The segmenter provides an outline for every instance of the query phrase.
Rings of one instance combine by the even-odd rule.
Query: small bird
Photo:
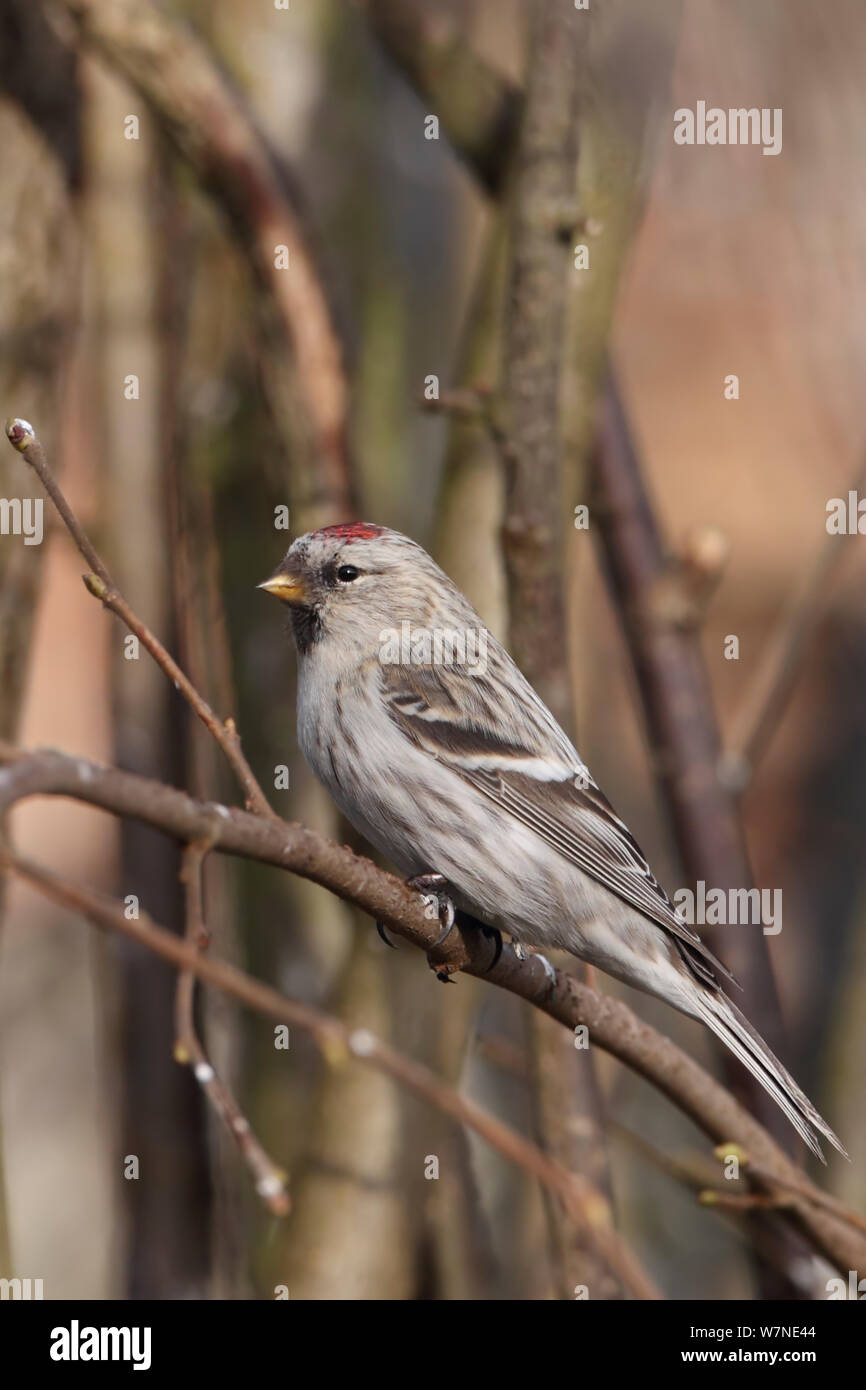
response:
[[[447,933],[457,908],[489,927],[505,930],[515,944],[564,950],[704,1023],[724,1042],[776,1101],[807,1145],[824,1161],[816,1131],[845,1153],[838,1139],[776,1057],[722,989],[719,977],[733,978],[674,908],[634,839],[596,784],[574,746],[500,643],[490,634],[469,602],[420,545],[400,533],[368,523],[347,523],[312,532],[296,539],[273,576],[260,586],[288,605],[298,656],[298,736],[306,760],[353,826],[417,887],[436,886]]]

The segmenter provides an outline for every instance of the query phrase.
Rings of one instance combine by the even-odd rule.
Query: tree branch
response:
[[[338,1065],[351,1058],[375,1067],[473,1130],[504,1156],[521,1166],[557,1194],[570,1218],[581,1226],[594,1248],[637,1298],[646,1300],[661,1297],[625,1244],[611,1226],[611,1215],[607,1200],[588,1183],[548,1158],[540,1149],[472,1101],[443,1083],[433,1072],[402,1055],[365,1028],[352,1028],[312,1007],[291,1000],[225,962],[202,957],[196,944],[181,941],[143,914],[138,920],[128,919],[120,905],[65,882],[42,867],[0,848],[0,867],[33,885],[58,905],[82,914],[96,925],[126,936],[191,975],[199,977],[260,1013],[306,1031],[327,1058]]]
[[[562,383],[570,234],[577,215],[576,204],[580,78],[588,38],[587,17],[555,0],[537,0],[531,12],[525,105],[513,163],[513,182],[508,213],[511,252],[503,331],[503,380],[495,420],[502,432],[500,447],[505,477],[505,509],[502,538],[508,588],[510,642],[517,664],[566,730],[573,728],[573,694],[570,682],[562,568],[563,507],[562,502],[560,396]],[[592,1055],[576,1048],[551,1019],[533,1010],[527,1020],[534,1075],[533,1106],[538,1136],[545,1150],[570,1169],[585,1172],[607,1190],[611,1188],[601,1098]],[[620,1297],[622,1291],[600,1277],[590,1251],[563,1232],[556,1208],[547,1202],[548,1226],[561,1295],[580,1284],[591,1286],[600,1298]]]
[[[0,741],[0,819],[17,803],[33,795],[67,796],[150,825],[186,843],[205,835],[217,823],[215,849],[292,871],[321,884],[352,903],[426,953],[431,953],[440,928],[426,917],[424,900],[399,879],[303,826],[260,817],[240,809],[199,802],[180,791],[154,781],[54,751],[24,752]],[[592,1041],[657,1086],[717,1144],[734,1142],[772,1177],[801,1182],[799,1171],[757,1121],[724,1088],[673,1043],[643,1022],[621,1000],[599,995],[563,971],[557,971],[553,985],[537,956],[520,962],[507,944],[498,962],[492,966],[490,943],[480,934],[457,926],[435,956],[435,962],[447,964],[505,989],[541,1009],[570,1029],[585,1025]],[[866,1241],[845,1223],[799,1194],[783,1216],[806,1235],[814,1247],[840,1269],[866,1267]]]
[[[577,218],[577,134],[582,52],[587,44],[586,16],[553,0],[538,0],[533,8],[525,111],[515,159],[511,231],[511,265],[505,325],[503,383],[498,408],[506,486],[503,544],[508,576],[511,646],[518,665],[565,728],[571,723],[572,700],[563,652],[566,628],[561,578],[562,524],[559,404],[570,236]]]

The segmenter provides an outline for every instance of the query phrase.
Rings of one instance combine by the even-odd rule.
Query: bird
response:
[[[707,1025],[771,1095],[807,1146],[824,1162],[819,1135],[847,1156],[841,1142],[724,989],[734,979],[677,910],[654,874],[634,837],[600,789],[577,750],[516,664],[466,598],[419,543],[402,533],[372,523],[350,522],[315,530],[296,538],[272,576],[259,586],[287,606],[298,658],[297,721],[299,747],[313,772],[353,827],[417,888],[435,887],[446,933],[458,910],[490,930],[506,932],[516,948],[561,949]]]

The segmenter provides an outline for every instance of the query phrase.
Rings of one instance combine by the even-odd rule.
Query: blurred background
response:
[[[293,652],[276,605],[257,591],[297,533],[356,512],[424,542],[501,636],[508,632],[499,538],[504,492],[495,447],[478,423],[422,409],[425,384],[495,389],[500,378],[508,206],[502,171],[455,155],[446,126],[470,119],[484,86],[454,55],[474,54],[516,91],[524,79],[528,5],[515,0],[388,4],[319,0],[152,3],[3,0],[0,4],[0,403],[36,426],[70,497],[131,603],[222,713],[236,716],[248,758],[280,814],[346,838],[297,753]],[[701,645],[726,747],[735,745],[770,643],[827,545],[826,502],[853,487],[865,445],[866,152],[865,11],[852,0],[610,1],[593,20],[578,170],[591,268],[567,275],[562,523],[575,729],[582,754],[670,891],[687,882],[658,790],[621,620],[608,595],[594,528],[574,530],[573,507],[590,502],[590,445],[607,360],[613,363],[650,494],[672,552],[706,527],[726,538],[728,560],[702,624]],[[290,1173],[293,1212],[278,1220],[260,1205],[236,1149],[206,1111],[194,1079],[172,1059],[174,972],[11,885],[5,895],[0,953],[0,1274],[43,1279],[46,1298],[235,1298],[392,1299],[563,1298],[581,1278],[581,1251],[563,1253],[536,1183],[367,1068],[331,1066],[299,1032],[279,1051],[270,1024],[202,990],[203,1029],[210,1055],[273,1159]],[[781,997],[788,1064],[856,1159],[831,1163],[823,1185],[859,1209],[866,1200],[866,905],[861,829],[866,801],[866,603],[859,538],[840,539],[809,602],[821,610],[741,803],[756,884],[783,892],[783,931],[765,939]],[[369,921],[300,878],[211,856],[205,871],[211,950],[289,993],[387,1037],[527,1133],[537,1132],[531,1026],[518,1000],[467,978],[445,992],[410,946],[387,952]],[[0,737],[107,760],[210,797],[236,797],[218,752],[155,666],[124,657],[124,631],[81,586],[82,561],[47,509],[43,545],[0,536]],[[760,1297],[768,1285],[742,1224],[701,1207],[670,1161],[706,1173],[709,1145],[669,1103],[608,1057],[593,1057],[604,1119],[605,1169],[620,1228],[670,1297]],[[73,803],[40,801],[14,813],[16,845],[62,873],[140,904],[165,926],[181,926],[178,849],[162,836]],[[783,151],[674,145],[673,110],[697,103],[783,109]],[[329,369],[317,287],[283,307],[269,252],[296,226],[286,277],[313,266],[346,375]],[[637,1011],[714,1069],[713,1042],[661,1005],[630,995]],[[37,496],[12,450],[0,454],[0,494]],[[789,1282],[820,1298],[830,1271],[805,1252]],[[194,126],[203,109],[233,170],[221,176]],[[263,199],[244,162],[250,137],[266,150]],[[239,125],[203,98],[210,73]],[[124,1178],[126,1155],[139,1157],[139,1179]],[[617,1296],[600,1275],[591,1297]]]

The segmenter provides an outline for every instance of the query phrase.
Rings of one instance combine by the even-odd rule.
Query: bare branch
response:
[[[175,1060],[192,1068],[193,1074],[214,1110],[237,1145],[254,1178],[256,1191],[274,1216],[286,1215],[291,1208],[286,1175],[264,1150],[228,1087],[217,1074],[206,1053],[196,1030],[194,1012],[196,974],[191,968],[182,968],[178,974],[175,1011],[176,1023]],[[194,841],[186,846],[181,874],[185,889],[186,907],[185,940],[188,948],[203,951],[208,946],[209,938],[203,912],[202,864],[213,842],[212,834],[207,839]]]
[[[84,576],[85,585],[90,593],[118,616],[148,651],[216,740],[237,777],[245,796],[248,808],[260,814],[277,818],[243,754],[239,737],[233,718],[222,722],[158,639],[137,616],[117,589],[107,568],[68,503],[48,463],[40,442],[32,426],[22,418],[7,421],[6,431],[9,441],[36,473],[63,520],[76,545],[94,572]]]
[[[63,795],[141,821],[186,843],[206,835],[219,817],[215,849],[298,873],[351,902],[426,953],[431,953],[440,930],[426,917],[424,900],[403,882],[362,857],[300,825],[266,818],[233,808],[204,803],[159,782],[53,751],[25,752],[0,741],[0,820],[16,803],[33,795]],[[478,933],[456,926],[434,958],[505,989],[546,1012],[570,1029],[585,1025],[592,1041],[658,1087],[717,1144],[736,1144],[767,1174],[798,1182],[802,1176],[762,1126],[707,1072],[665,1037],[640,1020],[622,1001],[598,994],[561,970],[552,985],[542,963],[533,955],[521,962],[507,944],[495,966],[491,962],[490,943]],[[799,1194],[786,1216],[837,1268],[866,1267],[866,1242],[844,1222]]]
[[[503,433],[506,498],[503,539],[508,578],[511,643],[515,660],[560,722],[568,728],[572,707],[564,650],[565,622],[561,576],[562,526],[559,395],[562,366],[570,234],[577,219],[577,131],[582,51],[586,46],[586,16],[553,0],[540,0],[533,6],[526,106],[515,159],[511,221],[512,257],[505,324],[503,382],[498,414]]]
[[[779,1176],[769,1172],[759,1164],[753,1162],[748,1154],[744,1154],[741,1161],[749,1174],[767,1185],[770,1190],[776,1188],[783,1192],[807,1197],[822,1209],[832,1213],[861,1232],[866,1233],[866,1218],[853,1211],[831,1194],[824,1193],[798,1175]],[[717,1156],[724,1159],[727,1153],[719,1149]]]
[[[577,219],[576,197],[581,56],[587,46],[587,17],[555,0],[536,0],[531,12],[525,103],[514,160],[512,197],[508,208],[511,254],[504,321],[502,388],[495,419],[504,434],[500,450],[505,476],[505,510],[502,538],[508,590],[510,643],[518,665],[564,728],[572,728],[574,703],[570,681],[562,567],[563,508],[562,503],[560,398],[563,369],[570,234]],[[534,1078],[532,1093],[537,1134],[546,1151],[570,1169],[590,1173],[606,1191],[611,1188],[600,1093],[592,1055],[576,1048],[550,1019],[535,1011],[528,1018]],[[548,1228],[559,1288],[571,1292],[577,1282],[593,1286],[604,1299],[622,1297],[622,1290],[601,1277],[588,1249],[563,1229],[554,1205],[546,1203]]]
[[[661,1297],[623,1241],[612,1228],[610,1208],[605,1198],[582,1178],[568,1172],[529,1141],[488,1112],[447,1085],[426,1067],[403,1056],[368,1030],[352,1028],[312,1007],[294,1002],[225,962],[201,957],[197,945],[181,941],[143,914],[137,921],[128,919],[120,905],[71,885],[40,866],[0,849],[0,867],[33,885],[58,905],[80,913],[94,924],[126,936],[181,969],[228,993],[258,1012],[306,1031],[332,1063],[340,1064],[351,1057],[380,1070],[476,1132],[501,1154],[526,1170],[557,1194],[570,1218],[578,1224],[609,1267],[639,1299],[655,1299]]]

